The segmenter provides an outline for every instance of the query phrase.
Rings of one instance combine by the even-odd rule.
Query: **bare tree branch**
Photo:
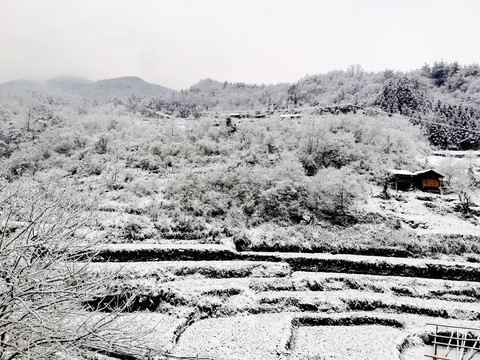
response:
[[[65,192],[47,191],[33,187],[27,191],[20,189],[8,192],[0,203],[0,360],[35,359],[49,359],[55,354],[79,356],[86,351],[134,353],[139,354],[146,351],[138,339],[120,326],[117,320],[122,312],[129,307],[129,300],[121,307],[112,307],[108,313],[89,313],[83,305],[96,296],[103,296],[105,289],[105,283],[100,274],[89,272],[90,260],[95,254],[88,243],[78,236],[79,231],[89,222],[89,206]]]

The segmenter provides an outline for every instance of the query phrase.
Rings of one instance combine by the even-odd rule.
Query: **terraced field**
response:
[[[103,311],[113,304],[124,305],[125,317],[132,325],[149,324],[148,343],[158,358],[179,357],[230,359],[414,359],[430,351],[427,334],[433,330],[427,323],[436,323],[480,328],[480,263],[455,263],[437,260],[368,257],[364,256],[318,254],[238,252],[225,245],[167,245],[110,245],[99,252],[91,271],[109,274],[109,296],[97,298],[89,304],[92,310]]]

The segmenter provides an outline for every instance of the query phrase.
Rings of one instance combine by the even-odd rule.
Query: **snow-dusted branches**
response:
[[[43,191],[32,186],[26,186],[12,190],[3,188],[0,206],[0,360],[27,359],[46,359],[59,354],[78,354],[90,351],[125,353],[127,345],[131,344],[130,340],[117,325],[117,319],[120,309],[112,309],[108,314],[88,313],[83,306],[85,302],[101,292],[102,280],[100,275],[87,272],[88,260],[81,265],[74,260],[81,255],[85,261],[87,246],[80,241],[83,229],[89,220],[88,207],[73,196],[53,191]],[[129,349],[135,351],[140,349]]]

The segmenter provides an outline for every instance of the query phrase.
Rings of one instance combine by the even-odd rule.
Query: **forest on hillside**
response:
[[[146,114],[156,110],[179,117],[197,117],[212,111],[268,111],[297,111],[328,106],[349,104],[367,108],[378,107],[389,113],[396,113],[417,119],[414,123],[422,125],[427,136],[432,145],[442,148],[461,149],[478,149],[480,145],[480,129],[478,120],[480,116],[480,68],[477,64],[461,66],[457,63],[448,63],[441,61],[431,65],[425,64],[421,69],[405,73],[388,70],[376,73],[364,71],[359,65],[351,66],[345,71],[338,70],[319,75],[308,75],[293,84],[263,85],[252,85],[241,83],[220,82],[210,79],[203,80],[186,90],[164,97],[151,99],[131,98],[128,105]]]
[[[309,225],[328,224],[346,226],[371,222],[391,227],[393,223],[380,214],[364,209],[367,200],[377,196],[387,196],[384,190],[385,178],[390,169],[418,170],[430,165],[426,159],[432,147],[478,149],[477,93],[474,89],[478,67],[438,63],[407,75],[393,72],[367,73],[357,66],[323,75],[308,76],[296,83],[271,86],[222,83],[206,79],[187,90],[151,97],[137,93],[126,96],[123,79],[121,96],[110,89],[111,98],[98,99],[68,92],[62,94],[34,91],[4,90],[0,97],[0,154],[2,161],[2,180],[9,186],[32,186],[36,189],[47,189],[54,183],[58,189],[88,197],[99,212],[93,232],[117,242],[141,241],[158,238],[197,239],[214,243],[225,237],[235,237],[242,246],[249,246],[245,230],[264,226],[299,227],[303,233]],[[476,168],[445,164],[442,169],[450,192],[459,193],[467,209],[471,206],[472,193],[477,185]],[[304,114],[300,119],[285,119],[280,115],[294,112]],[[241,112],[245,118],[227,119],[231,111]],[[437,71],[437,67],[446,67],[441,82]],[[156,112],[170,114],[170,118],[155,118]],[[287,238],[301,238],[295,229]],[[142,87],[141,81],[135,79],[137,90]]]
[[[126,78],[99,82],[104,91],[100,99],[73,91],[67,80],[61,82],[62,93],[51,91],[3,89],[0,93],[0,155],[3,167],[2,178],[11,183],[29,177],[40,178],[54,176],[76,182],[81,188],[92,175],[101,178],[109,190],[139,181],[139,177],[129,172],[137,171],[162,179],[162,190],[144,189],[147,193],[159,191],[175,210],[167,218],[187,217],[193,225],[198,218],[235,224],[232,228],[272,221],[284,224],[294,224],[328,216],[348,213],[349,205],[362,196],[370,185],[382,186],[388,168],[419,169],[419,159],[431,149],[427,143],[439,149],[478,149],[480,145],[480,69],[478,65],[461,66],[455,63],[438,62],[405,74],[388,70],[378,73],[367,73],[359,65],[321,75],[306,76],[295,84],[253,85],[203,80],[185,91],[176,92],[160,87],[161,95],[149,96],[155,87],[137,78]],[[282,121],[280,116],[286,113],[302,113],[301,120]],[[226,120],[230,112],[242,112],[243,119]],[[155,119],[157,112],[171,115],[171,119]],[[338,182],[343,182],[342,193],[336,193]],[[133,80],[132,95],[125,91]],[[147,185],[130,189],[136,193]],[[170,180],[179,177],[181,182]]]
[[[163,179],[161,194],[171,203],[178,202],[168,218],[183,216],[206,218],[234,224],[259,224],[270,221],[292,224],[332,214],[345,214],[350,204],[364,193],[365,187],[381,185],[389,168],[417,170],[419,158],[430,150],[428,143],[438,149],[478,149],[480,145],[480,67],[476,65],[461,66],[455,63],[438,62],[405,74],[388,70],[378,73],[367,73],[359,65],[321,75],[306,76],[295,84],[253,85],[203,80],[186,90],[176,92],[160,87],[161,95],[148,97],[156,87],[137,78],[126,78],[99,82],[104,91],[100,99],[73,91],[66,80],[61,82],[63,92],[4,89],[0,92],[0,155],[3,167],[2,178],[11,183],[29,177],[40,178],[54,176],[83,184],[91,176],[101,177],[109,189],[140,180],[129,172],[139,170]],[[282,121],[280,116],[286,113],[302,113],[301,120]],[[242,112],[243,119],[226,120],[230,112]],[[171,115],[171,119],[157,119],[153,116],[158,112]],[[332,183],[344,182],[340,195]],[[133,80],[132,95],[125,91]],[[169,181],[173,177],[183,178],[181,182]],[[131,190],[137,193],[144,186]]]
[[[381,72],[367,72],[359,65],[352,65],[346,70],[336,70],[325,74],[307,75],[295,83],[271,85],[222,82],[210,79],[205,79],[185,90],[175,91],[145,82],[139,78],[129,77],[100,81],[95,83],[80,79],[73,81],[66,79],[52,79],[42,86],[27,82],[16,82],[0,85],[3,100],[0,106],[0,118],[3,124],[2,133],[9,131],[4,127],[20,115],[24,117],[24,124],[14,126],[18,131],[36,122],[45,123],[54,116],[52,107],[55,102],[72,100],[85,108],[101,104],[121,105],[131,112],[150,118],[156,111],[178,118],[198,118],[202,116],[217,116],[239,111],[251,116],[279,112],[300,112],[312,114],[325,107],[330,107],[330,112],[335,112],[335,106],[352,105],[364,108],[380,109],[389,114],[399,114],[412,118],[412,122],[421,126],[430,144],[443,149],[480,149],[480,66],[476,64],[462,66],[457,63],[448,63],[441,61],[430,65],[426,64],[420,69],[404,73],[387,69]],[[22,105],[29,108],[27,118],[14,102],[9,105],[9,99],[16,93],[32,93],[33,99]],[[3,135],[4,143],[9,144],[8,136]]]

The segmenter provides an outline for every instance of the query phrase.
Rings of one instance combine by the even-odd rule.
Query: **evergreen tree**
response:
[[[406,77],[402,76],[397,78],[391,78],[384,86],[380,101],[380,105],[382,109],[390,113],[397,113],[402,115],[413,116],[420,106],[419,96],[415,91],[411,82]]]

